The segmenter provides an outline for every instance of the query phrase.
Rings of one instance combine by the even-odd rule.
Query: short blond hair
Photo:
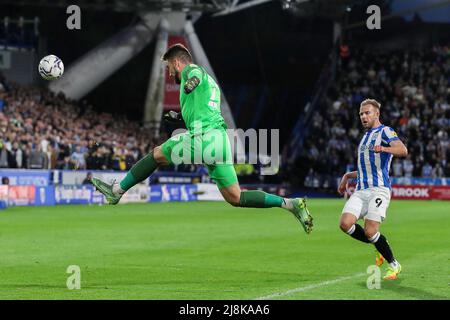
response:
[[[369,104],[379,109],[377,110],[380,110],[381,106],[381,105],[377,100],[373,99],[364,99],[366,100],[362,101],[360,105],[361,107],[365,105]]]

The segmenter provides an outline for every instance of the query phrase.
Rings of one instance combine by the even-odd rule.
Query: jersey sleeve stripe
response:
[[[364,149],[361,153],[361,150],[358,150],[359,154],[360,162],[360,166],[362,170],[363,175],[362,180],[363,184],[365,189],[369,187],[368,184],[368,178],[364,156],[365,152],[365,146],[367,142],[370,135],[371,134],[367,134],[364,140],[362,145],[364,148]]]
[[[388,166],[390,161],[391,155],[387,153],[381,153],[381,165],[383,177],[383,182],[384,186],[390,188],[390,183],[388,170]]]
[[[387,143],[388,142],[389,143],[396,140],[400,140],[398,137],[395,137],[388,139]]]
[[[369,150],[369,156],[371,168],[372,174],[372,182],[374,187],[378,186],[378,173],[377,168],[375,164],[375,152],[371,150]]]
[[[378,175],[379,169],[376,164],[377,164],[376,158],[377,160],[379,157],[378,153],[377,156],[373,150],[369,150],[369,156],[371,168],[372,178],[372,186],[376,188],[379,184],[378,179]],[[381,137],[381,135],[379,135],[380,131],[384,130],[384,126],[379,129],[375,131],[375,133],[377,137],[373,141],[373,145],[376,145],[380,142],[378,142]],[[371,143],[372,145],[372,140]]]

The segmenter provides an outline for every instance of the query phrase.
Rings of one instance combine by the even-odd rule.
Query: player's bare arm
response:
[[[383,152],[389,153],[397,157],[406,157],[408,153],[408,151],[405,145],[400,140],[396,140],[391,142],[389,147],[385,147],[380,145],[378,145],[374,147],[374,152],[378,153]]]
[[[345,173],[341,179],[341,181],[338,188],[338,193],[342,195],[344,195],[348,185],[348,180],[351,179],[356,178],[357,176],[357,171],[351,171],[353,172],[349,172]]]

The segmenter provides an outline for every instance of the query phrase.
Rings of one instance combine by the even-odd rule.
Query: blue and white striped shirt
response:
[[[366,189],[372,187],[378,187],[382,186],[391,188],[389,173],[390,166],[393,155],[385,152],[377,153],[373,152],[374,146],[379,145],[386,147],[388,147],[392,141],[400,139],[392,128],[382,125],[378,127],[369,129],[362,138],[358,148],[358,160],[357,183],[356,190]]]

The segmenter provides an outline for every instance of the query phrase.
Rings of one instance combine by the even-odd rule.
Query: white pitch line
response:
[[[325,286],[352,279],[355,278],[360,277],[364,275],[368,275],[365,273],[360,273],[349,276],[348,276],[322,282],[303,287],[299,287],[294,289],[286,290],[288,291],[275,293],[269,295],[256,298],[253,300],[265,300],[272,299],[278,297],[289,295],[293,293],[303,292]]]

